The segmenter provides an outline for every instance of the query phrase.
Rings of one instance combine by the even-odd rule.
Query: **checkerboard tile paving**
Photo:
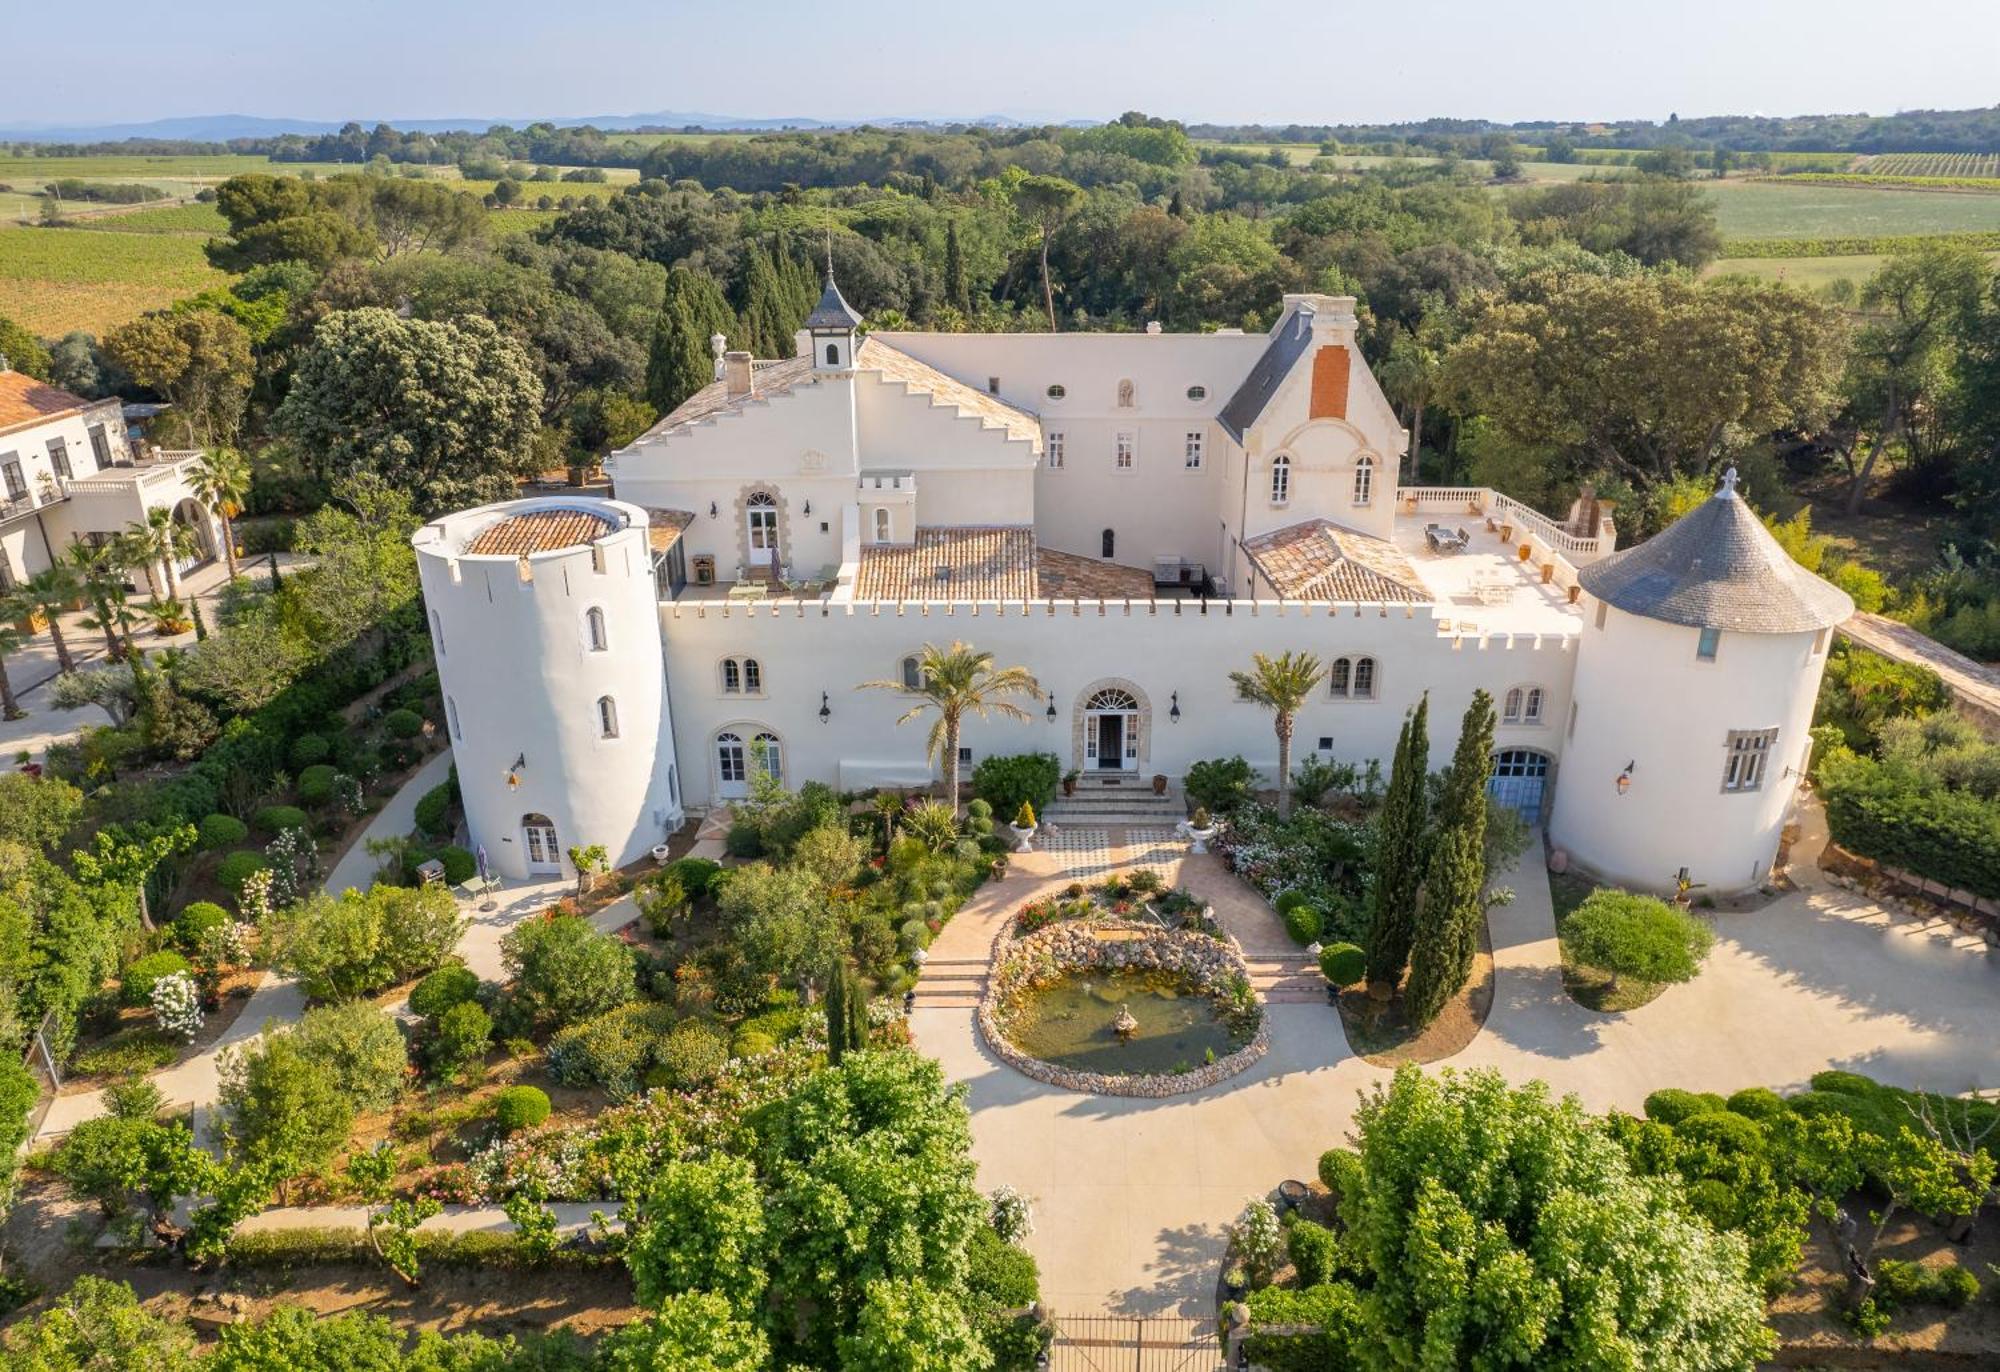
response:
[[[1117,868],[1117,849],[1111,844],[1109,830],[1085,828],[1063,828],[1056,833],[1042,835],[1037,841],[1040,847],[1054,858],[1060,870],[1072,876],[1083,877],[1107,874]]]

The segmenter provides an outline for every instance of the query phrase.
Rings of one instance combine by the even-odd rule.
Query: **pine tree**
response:
[[[714,378],[710,340],[713,335],[728,332],[734,322],[719,287],[705,272],[677,266],[669,271],[660,313],[652,336],[646,372],[646,397],[662,414],[669,413]]]
[[[1491,696],[1477,689],[1464,717],[1459,741],[1438,810],[1439,828],[1430,851],[1405,997],[1405,1011],[1412,1023],[1426,1026],[1470,978],[1485,912],[1485,833],[1495,717]]]
[[[969,316],[971,312],[968,284],[956,220],[948,218],[945,248],[945,289],[948,303],[962,314]]]
[[[1372,868],[1375,877],[1367,942],[1367,979],[1393,987],[1403,975],[1414,937],[1423,840],[1427,821],[1428,693],[1404,719],[1382,808],[1377,820]]]

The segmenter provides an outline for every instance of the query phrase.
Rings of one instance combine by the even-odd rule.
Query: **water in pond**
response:
[[[1082,969],[1028,993],[1007,1026],[1007,1036],[1018,1049],[1032,1057],[1077,1070],[1120,1075],[1159,1073],[1202,1066],[1210,1049],[1218,1059],[1241,1047],[1209,998],[1170,975],[1135,971],[1103,972]],[[1112,1027],[1122,1004],[1140,1026],[1129,1039],[1121,1039]]]

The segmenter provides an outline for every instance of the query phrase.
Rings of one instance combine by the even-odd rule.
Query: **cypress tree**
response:
[[[1374,882],[1367,945],[1367,977],[1393,987],[1402,976],[1414,938],[1418,889],[1422,873],[1421,850],[1427,819],[1428,730],[1428,693],[1404,719],[1381,812],[1378,817],[1372,863]]]
[[[1487,808],[1486,786],[1491,773],[1495,714],[1490,695],[1477,689],[1464,717],[1459,741],[1439,806],[1439,830],[1431,848],[1405,996],[1405,1010],[1412,1023],[1426,1026],[1470,978],[1485,912],[1484,896],[1486,880],[1484,849]]]
[[[208,633],[198,597],[191,594],[189,603],[193,626],[197,642],[204,641],[208,638]]]
[[[850,1051],[863,1051],[867,1048],[868,1000],[866,991],[858,976],[848,970],[849,986],[844,1001],[846,1011],[848,1046]]]
[[[847,970],[843,961],[836,959],[828,971],[824,1005],[827,1024],[827,1052],[829,1065],[838,1065],[846,1054],[849,1019],[846,1008],[846,999],[849,988]]]
[[[683,267],[670,269],[660,312],[651,338],[645,383],[647,400],[663,414],[669,412],[714,378],[709,339],[716,333],[728,333],[734,322],[719,287],[706,273]]]
[[[947,220],[947,231],[945,247],[945,284],[948,303],[962,314],[969,316],[971,312],[969,290],[955,217]]]

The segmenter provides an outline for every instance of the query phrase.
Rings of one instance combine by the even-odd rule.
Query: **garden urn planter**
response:
[[[1153,793],[1157,796],[1163,796],[1167,792],[1168,778],[1165,774],[1155,774],[1151,779]]]
[[[1074,796],[1078,778],[1074,773],[1063,776],[1062,781],[1062,791],[1065,796]]]
[[[1191,823],[1187,831],[1192,844],[1191,853],[1199,855],[1207,854],[1209,850],[1207,845],[1217,832],[1217,826],[1195,827]]]
[[[669,854],[669,846],[665,844],[652,846],[651,855],[656,863],[663,864],[667,862]]]
[[[1032,852],[1032,840],[1037,831],[1037,826],[1022,826],[1010,824],[1009,828],[1015,837],[1017,845],[1015,851],[1021,853]]]

